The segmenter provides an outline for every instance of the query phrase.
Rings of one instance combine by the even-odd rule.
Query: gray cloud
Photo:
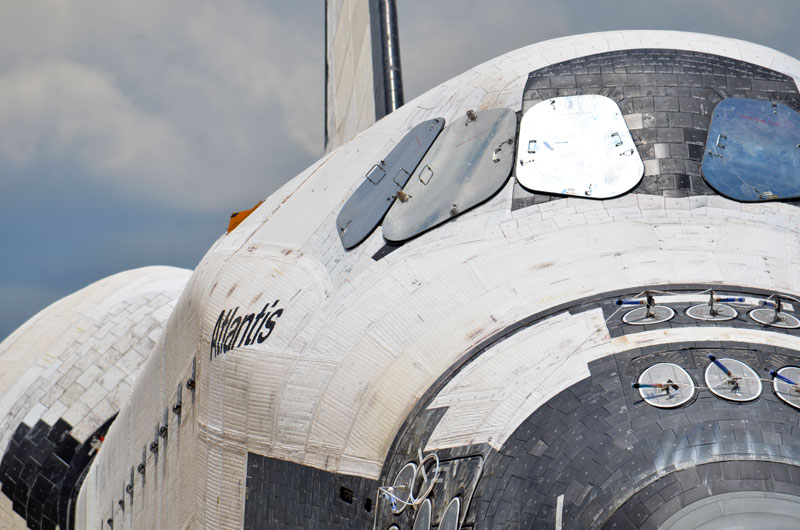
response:
[[[741,39],[765,45],[796,57],[800,56],[800,42],[796,37],[796,22],[800,17],[800,4],[793,0],[765,0],[756,4],[746,0],[715,0],[700,2],[693,0],[662,0],[658,2],[646,2],[630,0],[582,1],[540,0],[500,0],[493,2],[457,2],[449,1],[427,2],[398,2],[398,11],[403,71],[406,97],[410,99],[480,63],[509,51],[548,39],[584,33],[625,29],[665,29],[708,33]]]
[[[307,27],[310,17],[289,16],[251,2],[233,1],[222,5],[209,1],[147,2],[94,2],[54,4],[23,2],[4,3],[0,9],[0,133],[0,163],[23,168],[40,159],[77,164],[85,168],[84,178],[108,182],[130,193],[184,208],[211,210],[222,204],[249,204],[267,195],[321,154],[322,116],[321,26]]]

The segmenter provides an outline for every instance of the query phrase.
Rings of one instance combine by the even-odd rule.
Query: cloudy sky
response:
[[[231,211],[249,208],[318,158],[323,152],[323,2],[172,0],[1,0],[0,15],[0,340],[44,306],[104,276],[139,266],[160,264],[192,268],[225,228]],[[528,44],[564,35],[618,29],[673,29],[725,35],[763,44],[800,58],[796,24],[800,17],[800,3],[795,0],[713,0],[607,1],[438,0],[434,2],[398,0],[403,75],[407,100],[483,61]]]

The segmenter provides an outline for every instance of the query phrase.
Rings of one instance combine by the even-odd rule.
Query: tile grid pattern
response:
[[[727,461],[735,474],[741,459],[796,462],[800,447],[791,442],[800,427],[797,413],[773,395],[767,383],[761,397],[753,403],[731,404],[704,392],[687,405],[674,410],[661,410],[645,405],[630,385],[642,370],[656,362],[676,362],[685,368],[700,385],[708,353],[741,359],[762,374],[765,367],[777,367],[800,362],[800,352],[772,346],[734,342],[681,342],[635,349],[603,358],[589,365],[592,376],[558,394],[521,424],[498,452],[485,445],[437,451],[441,459],[480,453],[485,457],[483,473],[463,521],[464,528],[523,527],[533,521],[536,528],[554,528],[557,495],[565,493],[564,520],[567,528],[599,528],[618,508],[627,495],[638,495],[649,482],[701,462]],[[381,476],[382,483],[389,483],[402,465],[414,459],[413,450],[427,441],[445,410],[420,409],[393,445]],[[578,312],[601,307],[605,313],[612,336],[647,331],[644,327],[623,325],[615,299],[635,296],[634,292],[615,292],[556,308]],[[684,305],[675,304],[677,317],[657,329],[716,326],[684,316]],[[661,290],[697,292],[708,286],[694,285],[657,286]],[[732,293],[761,296],[768,293],[742,288],[717,288],[721,294]],[[445,380],[438,382],[420,402],[428,403],[456,372],[455,368]],[[734,326],[766,330],[740,313]],[[614,515],[614,524],[629,525],[620,515]],[[379,525],[393,520],[380,511]],[[768,330],[797,336],[797,330]],[[695,491],[681,498],[694,499],[699,492]],[[525,323],[529,325],[548,315],[541,315]],[[651,517],[652,511],[637,518]]]
[[[644,178],[633,192],[670,197],[716,194],[702,179],[700,167],[713,107],[723,99],[731,97],[750,98],[780,102],[800,111],[800,95],[793,78],[772,70],[735,59],[705,53],[664,49],[635,49],[602,53],[557,63],[530,73],[523,96],[522,108],[523,113],[536,104],[549,98],[589,94],[603,95],[617,102],[624,116],[645,166]],[[533,194],[515,184],[512,210],[562,197],[544,194]]]
[[[91,444],[91,439],[101,440],[116,416],[112,416],[98,428],[90,439],[83,443],[71,436],[72,426],[60,418],[52,427],[40,419],[32,428],[22,422],[16,429],[0,462],[0,480],[2,484],[2,493],[11,500],[13,511],[25,520],[27,527],[33,530],[53,530],[57,527],[70,529],[74,523],[70,506],[84,477],[84,471],[90,464],[97,450]]]
[[[631,310],[630,306],[624,307],[620,311],[620,307],[615,305],[614,301],[608,301],[601,304],[606,319],[616,312],[616,316],[607,322],[610,337],[614,338],[626,335],[640,333],[646,331],[684,328],[688,326],[695,326],[701,328],[712,327],[750,329],[754,330],[775,331],[779,330],[783,334],[800,337],[800,329],[790,329],[772,328],[759,324],[748,317],[748,310],[738,310],[738,316],[732,320],[711,322],[697,320],[686,315],[686,309],[703,303],[673,303],[665,304],[675,310],[675,317],[663,323],[642,326],[625,324],[621,318],[624,314]],[[725,292],[720,291],[717,296],[728,296]],[[658,305],[658,296],[655,296],[656,301]]]
[[[16,355],[36,347],[35,360],[0,401],[0,447],[2,454],[0,465],[0,482],[4,499],[0,504],[0,526],[25,524],[30,528],[51,528],[56,524],[65,527],[67,505],[83,472],[94,457],[91,441],[98,432],[104,433],[126,400],[143,364],[161,335],[185,282],[178,278],[184,271],[147,268],[123,273],[99,282],[45,310],[34,319],[42,319],[23,334],[2,344],[4,351]],[[44,320],[56,321],[52,329],[39,325]]]
[[[6,424],[15,426],[27,418],[30,425],[41,418],[52,425],[61,417],[73,427],[72,435],[82,441],[109,417],[117,412],[128,395],[142,364],[150,353],[166,322],[156,317],[155,313],[164,311],[168,315],[175,302],[173,297],[157,292],[150,292],[115,304],[107,317],[96,323],[84,322],[82,331],[59,356],[56,362],[57,368],[52,376],[40,375],[12,405]],[[28,417],[32,409],[40,412],[33,417]]]
[[[737,476],[741,460],[779,461],[800,465],[800,446],[794,441],[800,429],[798,412],[783,403],[767,387],[756,402],[740,404],[725,401],[701,391],[691,403],[675,409],[658,409],[645,404],[630,384],[644,368],[658,362],[674,362],[686,369],[698,385],[702,380],[708,353],[741,359],[760,371],[762,367],[797,363],[798,352],[751,344],[729,344],[725,346],[699,343],[694,345],[670,345],[632,350],[590,364],[592,377],[565,390],[531,415],[517,430],[502,449],[488,458],[485,473],[472,502],[476,520],[484,527],[517,527],[531,520],[536,528],[554,528],[557,496],[564,494],[563,522],[567,528],[600,528],[620,507],[622,502],[658,479],[682,469],[717,461],[727,475]],[[619,528],[637,527],[657,510],[663,501],[663,495],[626,520],[620,515],[614,516]],[[686,496],[676,503],[676,510],[697,498]],[[674,496],[686,491],[676,487]]]
[[[751,461],[727,461],[704,464],[675,472],[652,483],[635,494],[613,515],[603,528],[615,530],[655,530],[673,514],[692,503],[711,495],[739,492],[744,490],[783,493],[800,498],[800,467],[779,462]]]
[[[364,478],[333,473],[295,463],[259,455],[248,452],[244,523],[244,529],[287,527],[291,528],[364,529],[372,528],[375,498],[378,485],[376,481]]]

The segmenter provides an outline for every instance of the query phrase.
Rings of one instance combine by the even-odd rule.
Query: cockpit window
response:
[[[756,202],[780,199],[800,199],[800,114],[783,104],[768,101],[742,98],[729,98],[719,102],[714,109],[702,162],[703,176],[709,185],[722,195],[743,202]]]
[[[644,166],[618,105],[611,99],[598,95],[581,95],[547,99],[535,105],[524,114],[520,127],[520,148],[517,156],[516,175],[520,184],[531,191],[588,198],[605,199],[621,195],[633,189],[643,177]]]

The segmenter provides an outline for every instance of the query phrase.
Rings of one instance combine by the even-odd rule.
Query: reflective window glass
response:
[[[729,98],[718,103],[714,109],[702,163],[703,176],[709,185],[717,192],[729,198],[744,202],[756,202],[780,199],[800,199],[800,114],[785,105],[768,101],[740,98]]]
[[[643,177],[644,166],[618,105],[611,99],[598,95],[581,95],[548,99],[536,104],[525,113],[521,121],[519,145],[524,147],[518,150],[516,170],[517,179],[522,186],[532,191],[537,192],[602,199],[618,196],[632,190]]]

